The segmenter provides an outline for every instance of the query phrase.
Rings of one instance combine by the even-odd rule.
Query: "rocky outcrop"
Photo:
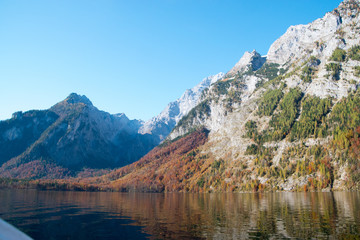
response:
[[[165,139],[182,117],[184,116],[193,108],[199,103],[200,98],[203,91],[219,80],[224,77],[224,73],[219,73],[215,75],[210,76],[202,80],[199,84],[192,88],[185,91],[185,92],[180,98],[175,101],[168,104],[167,106],[159,115],[144,123],[139,130],[139,133],[144,134],[150,134],[158,138],[159,143]]]
[[[347,0],[342,2],[338,8],[333,11],[328,13],[322,18],[318,19],[311,23],[304,25],[298,25],[289,27],[285,34],[273,43],[270,48],[267,55],[267,62],[276,63],[282,65],[291,63],[302,59],[308,55],[321,55],[326,58],[330,57],[333,52],[337,47],[344,48],[348,48],[349,45],[353,45],[358,40],[356,32],[353,26],[360,21],[359,10],[359,1],[355,0]]]
[[[190,113],[184,117],[169,135],[168,139],[174,139],[188,133],[188,132],[201,126],[203,126],[213,131],[226,127],[226,117],[229,111],[238,108],[240,103],[248,99],[252,94],[256,88],[256,84],[263,79],[253,73],[259,69],[264,65],[266,58],[262,56],[254,50],[253,52],[246,52],[235,66],[226,74],[224,79],[217,82],[209,87],[200,100],[199,99],[200,104],[192,109]],[[233,95],[229,98],[229,94]]]
[[[251,51],[253,52],[245,52],[241,59],[235,64],[235,65],[226,75],[230,77],[235,75],[236,74],[245,73],[249,71],[255,71],[261,68],[265,62],[266,61],[266,57],[261,56],[256,50]]]

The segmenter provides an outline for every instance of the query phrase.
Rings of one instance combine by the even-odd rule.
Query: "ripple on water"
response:
[[[62,192],[58,192],[27,190],[0,190],[0,194],[2,202],[0,206],[0,217],[5,219],[36,239],[148,239],[297,239],[360,239],[360,197],[358,192],[348,193],[278,193],[256,194],[157,194]]]

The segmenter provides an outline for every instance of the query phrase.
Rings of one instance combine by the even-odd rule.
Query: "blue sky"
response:
[[[306,24],[320,17],[338,6],[341,0],[272,0],[245,1],[241,0],[125,0],[60,0],[56,1],[0,0],[0,119],[10,118],[13,112],[48,108],[67,97],[72,91],[87,96],[99,109],[113,113],[124,112],[128,117],[146,120],[160,113],[167,103],[176,99],[188,88],[193,87],[205,77],[221,72],[226,72],[238,61],[245,51],[255,50],[265,55],[273,42],[283,34],[290,25]]]

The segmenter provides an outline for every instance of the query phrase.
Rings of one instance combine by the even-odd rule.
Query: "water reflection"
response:
[[[320,193],[289,193],[247,194],[174,194],[106,193],[60,192],[25,190],[0,190],[2,204],[0,206],[0,217],[9,221],[37,239],[96,239],[100,237],[107,239],[141,239],[145,238],[162,239],[247,239],[290,238],[307,239],[311,238],[322,239],[334,238],[339,239],[360,239],[360,192]]]

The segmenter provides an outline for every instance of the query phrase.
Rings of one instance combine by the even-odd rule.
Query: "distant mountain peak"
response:
[[[262,56],[255,50],[254,50],[251,52],[246,51],[239,61],[235,64],[235,66],[226,74],[229,76],[235,75],[238,72],[245,72],[249,70],[251,70],[255,71],[262,67],[266,60],[266,57]]]
[[[84,95],[80,95],[75,93],[71,93],[69,96],[62,101],[56,104],[50,109],[59,115],[62,116],[66,115],[69,111],[80,111],[85,107],[89,107],[93,108],[94,107],[91,101]]]
[[[92,102],[84,95],[80,95],[76,93],[71,93],[64,101],[68,103],[69,104],[71,104],[82,103],[86,105],[93,106]]]
[[[205,78],[198,84],[194,87],[186,90],[182,96],[178,99],[174,101],[169,103],[161,113],[143,124],[139,130],[139,133],[144,134],[151,134],[159,136],[159,142],[166,138],[171,131],[180,120],[184,116],[189,113],[191,109],[195,107],[200,101],[202,92],[212,84],[223,78],[225,74],[221,72],[220,73]]]
[[[114,116],[120,118],[124,118],[128,119],[128,118],[125,113],[116,113],[118,114],[114,114]]]

